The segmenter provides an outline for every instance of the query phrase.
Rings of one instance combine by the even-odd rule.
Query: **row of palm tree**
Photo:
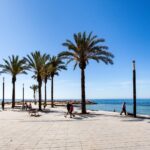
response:
[[[1,73],[7,73],[11,74],[12,78],[13,89],[12,96],[12,108],[14,108],[15,104],[15,88],[16,76],[19,74],[27,74],[28,69],[34,73],[33,78],[37,80],[38,84],[39,102],[39,110],[42,110],[41,105],[41,93],[42,81],[44,81],[45,87],[45,104],[47,99],[46,94],[47,93],[46,88],[47,83],[48,79],[51,79],[51,104],[52,108],[54,106],[53,95],[54,90],[53,92],[54,85],[53,81],[55,75],[58,75],[59,71],[63,70],[67,70],[66,65],[72,61],[75,61],[74,70],[78,65],[81,70],[81,103],[82,113],[86,113],[85,80],[85,71],[86,67],[89,63],[89,60],[94,60],[98,62],[102,61],[106,64],[113,64],[113,62],[112,58],[114,57],[113,54],[108,51],[108,47],[100,44],[101,43],[105,42],[105,40],[97,37],[96,35],[92,36],[92,32],[87,35],[86,32],[81,33],[81,32],[78,33],[73,35],[74,42],[70,41],[72,40],[67,40],[63,44],[67,49],[67,51],[64,51],[55,56],[50,57],[50,55],[46,53],[42,54],[38,51],[33,52],[25,57],[21,59],[17,56],[12,55],[8,60],[4,59],[4,64],[1,64],[0,67],[2,69]],[[65,64],[64,60],[67,60],[66,64]]]

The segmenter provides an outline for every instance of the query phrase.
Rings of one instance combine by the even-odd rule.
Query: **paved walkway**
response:
[[[84,116],[80,115],[76,115],[74,119],[64,117],[64,110],[60,108],[51,109],[51,112],[47,113],[41,113],[41,117],[30,117],[27,112],[9,111],[0,112],[0,150],[150,150],[150,120],[136,119],[122,116],[120,117],[118,113],[98,112],[94,112],[90,115],[86,115]]]

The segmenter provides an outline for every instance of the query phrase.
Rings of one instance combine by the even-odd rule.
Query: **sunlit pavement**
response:
[[[26,112],[18,110],[14,111],[10,110],[0,112],[0,150],[101,150],[105,149],[116,150],[150,150],[150,120],[136,119],[119,115],[118,113],[108,112],[92,112],[92,114],[84,115],[77,114],[74,119],[69,117],[65,118],[64,115],[65,109],[61,108],[49,109],[52,111],[45,113],[40,113],[40,116],[38,117],[31,116]]]

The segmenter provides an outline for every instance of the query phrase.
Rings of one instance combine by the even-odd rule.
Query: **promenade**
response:
[[[44,113],[40,113],[41,117],[31,117],[27,112],[23,112],[19,110],[9,110],[0,112],[0,150],[150,150],[150,120],[136,119],[128,117],[122,116],[115,112],[105,112],[101,111],[97,112],[92,112],[87,115],[76,115],[75,118],[65,118],[64,116],[65,108],[53,108],[55,109],[50,108],[51,112]]]

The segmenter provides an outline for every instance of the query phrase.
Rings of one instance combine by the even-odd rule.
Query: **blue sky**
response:
[[[105,45],[109,46],[109,50],[115,55],[113,66],[91,61],[86,70],[86,98],[132,98],[132,60],[135,59],[137,66],[137,98],[150,98],[150,58],[149,60],[150,52],[150,2],[147,0],[54,0],[12,0],[0,0],[0,63],[4,63],[2,59],[14,54],[18,55],[21,57],[26,55],[35,50],[39,50],[44,53],[55,55],[66,49],[61,44],[67,39],[72,39],[73,33],[86,31],[88,32],[93,31],[93,33],[98,35],[98,37],[106,39]],[[61,72],[59,76],[55,78],[55,92],[54,94],[55,98],[80,98],[81,93],[80,90],[80,70],[76,69],[74,72],[71,63],[68,67],[68,71]],[[16,98],[22,98],[22,84],[25,83],[25,98],[32,98],[33,93],[28,87],[37,81],[31,80],[32,72],[27,75],[21,75],[17,77],[16,88]],[[12,88],[10,75],[0,75],[0,82],[2,85],[2,77],[5,76],[6,80],[6,98],[11,98]],[[50,81],[48,84],[48,98],[50,98]],[[0,85],[0,91],[3,89]],[[2,97],[1,92],[0,93],[0,97]]]

